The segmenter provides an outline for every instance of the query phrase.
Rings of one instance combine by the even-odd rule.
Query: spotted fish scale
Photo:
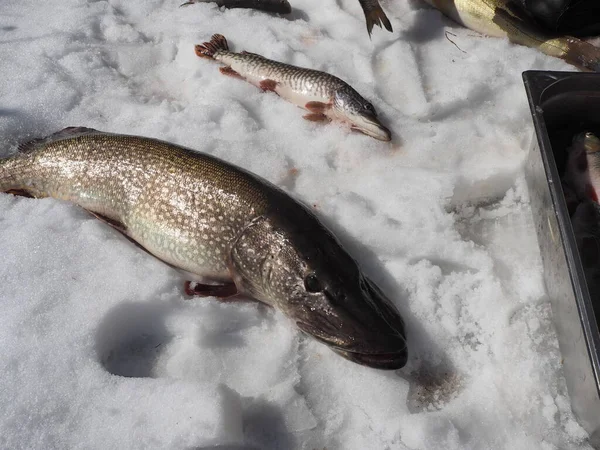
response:
[[[279,94],[279,91],[285,92],[286,88],[310,98],[305,98],[301,101],[295,103],[302,107],[309,101],[321,101],[325,103],[330,102],[337,89],[344,87],[350,88],[359,96],[349,85],[339,78],[324,72],[295,66],[271,60],[253,53],[237,53],[229,51],[220,51],[213,55],[215,59],[228,65],[236,72],[242,74],[250,82],[260,87],[260,82],[266,80],[272,80],[279,84],[275,89]],[[295,100],[291,97],[290,101]]]
[[[20,153],[0,164],[0,190],[22,190],[35,197],[53,197],[71,201],[115,223],[130,237],[159,258],[188,272],[216,280],[231,279],[225,261],[230,244],[252,218],[264,212],[266,200],[258,182],[249,174],[215,158],[164,142],[147,138],[109,134],[87,129],[67,129],[45,140],[34,141],[21,149]]]

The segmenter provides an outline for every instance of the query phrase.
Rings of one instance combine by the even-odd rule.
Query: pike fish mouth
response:
[[[389,129],[382,125],[376,116],[362,113],[352,120],[351,128],[381,141],[391,141],[391,133]]]
[[[333,337],[327,337],[325,333],[317,327],[301,322],[297,322],[297,326],[303,331],[314,339],[326,345],[333,351],[339,355],[351,361],[368,367],[385,370],[394,370],[402,368],[406,364],[408,357],[408,347],[404,338],[397,335],[378,336],[380,341],[388,341],[384,345],[370,344],[367,339],[363,342],[359,341],[354,338]],[[347,345],[343,345],[345,340],[347,340]]]

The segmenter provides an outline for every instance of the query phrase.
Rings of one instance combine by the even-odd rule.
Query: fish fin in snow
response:
[[[226,66],[228,67],[220,67],[219,69],[222,74],[236,78],[243,79],[244,79],[244,77],[230,67]]]
[[[176,269],[178,269],[160,258],[158,258],[154,255],[140,243],[131,237],[129,235],[127,227],[122,223],[116,220],[107,217],[101,214],[90,210],[86,208],[82,208],[84,209],[93,216],[102,222],[106,223],[112,228],[117,231],[121,234],[136,246],[148,254],[164,262],[168,265]]]
[[[127,228],[124,224],[116,220],[108,218],[108,217],[85,208],[83,208],[92,215],[101,221],[107,224],[127,237],[131,240],[128,235]],[[132,240],[135,244],[141,247],[141,245],[135,241]]]
[[[21,153],[29,153],[35,150],[38,144],[46,143],[63,139],[91,133],[99,133],[99,131],[91,128],[83,127],[68,127],[42,138],[37,138],[19,145],[17,150]]]
[[[259,86],[263,91],[270,91],[275,92],[278,83],[276,81],[269,79],[264,80],[260,81]]]
[[[331,108],[331,106],[332,105],[321,102],[315,101],[311,101],[307,103],[306,102],[305,107],[306,109],[313,113],[321,113],[321,114],[326,110]]]
[[[233,297],[239,294],[237,289],[234,283],[220,284],[210,285],[212,284],[207,284],[193,283],[189,281],[186,281],[184,287],[185,293],[189,296],[216,297],[221,300],[227,299],[229,302],[232,296]]]
[[[303,116],[304,119],[315,122],[319,122],[328,120],[327,116],[325,114],[319,113],[311,113]]]
[[[28,198],[36,198],[32,195],[27,191],[23,189],[10,189],[6,191],[5,192],[5,193]]]
[[[391,24],[385,13],[379,4],[374,8],[368,11],[363,5],[362,2],[360,2],[364,12],[366,23],[367,29],[370,37],[374,25],[378,25],[380,27],[384,27],[390,32],[394,31]]]
[[[221,51],[228,51],[229,49],[228,44],[226,39],[223,35],[219,34],[214,34],[209,42],[205,42],[201,44],[195,46],[195,51],[197,56],[210,59],[214,59],[214,55]]]

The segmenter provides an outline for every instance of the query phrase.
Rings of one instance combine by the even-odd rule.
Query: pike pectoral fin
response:
[[[126,226],[120,222],[109,218],[101,214],[92,211],[88,209],[85,210],[98,219],[105,223],[109,225],[116,230],[120,232],[131,240],[137,245],[141,247],[139,243],[129,238]]]
[[[35,197],[28,192],[28,191],[21,189],[10,189],[5,192],[16,196],[20,196],[29,198],[33,198]]]
[[[315,101],[311,101],[307,103],[306,102],[305,107],[306,109],[313,113],[318,113],[323,114],[324,112],[325,111],[331,107],[331,105],[326,103]]]
[[[236,78],[243,79],[244,79],[244,77],[230,67],[226,66],[228,67],[220,67],[219,69],[222,74]]]
[[[140,243],[131,237],[130,236],[127,227],[122,223],[116,220],[109,218],[108,217],[85,208],[84,209],[90,214],[101,221],[109,225],[115,230],[122,234],[126,238],[137,247],[145,252],[151,256],[158,257],[153,254]],[[157,258],[173,268],[178,269],[160,258]]]
[[[213,297],[226,301],[234,301],[241,300],[241,298],[231,298],[239,295],[238,291],[234,283],[230,283],[213,285],[194,283],[186,280],[184,287],[185,293],[190,296]]]
[[[260,81],[259,86],[263,91],[270,91],[275,92],[278,83],[276,81],[269,79],[264,80]]]
[[[315,122],[320,122],[327,121],[328,117],[324,114],[320,113],[311,113],[303,116],[304,119]]]

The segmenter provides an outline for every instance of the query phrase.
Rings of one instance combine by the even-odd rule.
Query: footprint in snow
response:
[[[128,377],[157,377],[153,370],[162,352],[174,336],[166,329],[165,320],[172,306],[166,304],[142,302],[129,302],[118,305],[109,312],[99,326],[96,333],[96,351],[101,364],[110,374]]]

